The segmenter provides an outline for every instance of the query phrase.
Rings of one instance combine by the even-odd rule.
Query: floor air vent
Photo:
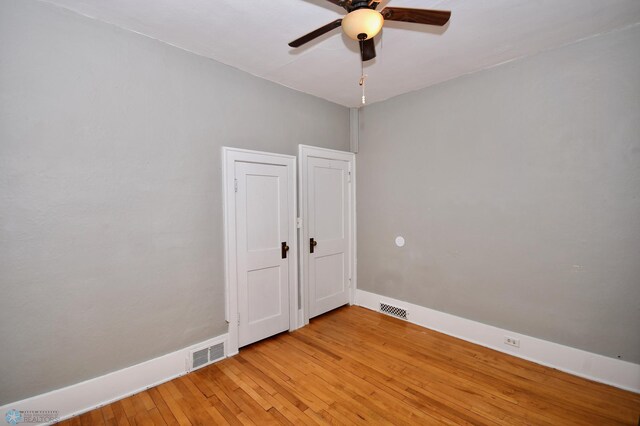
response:
[[[190,371],[194,370],[219,360],[225,358],[224,343],[222,342],[212,346],[199,349],[195,350],[190,353]]]
[[[408,314],[407,310],[399,307],[380,302],[380,312],[387,314],[394,317],[406,320]]]

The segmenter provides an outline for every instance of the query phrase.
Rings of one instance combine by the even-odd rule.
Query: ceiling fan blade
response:
[[[373,9],[374,11],[377,8],[380,3],[380,1],[374,0],[370,0],[369,5],[368,3],[369,8]]]
[[[342,19],[338,19],[307,34],[289,43],[288,45],[295,48],[300,46],[328,32],[336,28],[341,26]]]
[[[451,15],[451,11],[445,11],[422,9],[403,8],[395,7],[387,7],[381,11],[381,13],[385,20],[409,22],[414,23],[443,26],[449,21]]]
[[[371,38],[366,40],[360,41],[360,45],[361,55],[362,61],[368,61],[376,57],[375,44],[374,40],[375,39]]]

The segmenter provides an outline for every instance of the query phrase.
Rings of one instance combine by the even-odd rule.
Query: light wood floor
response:
[[[582,379],[435,332],[358,307],[345,307],[313,320],[309,326],[292,333],[285,333],[242,349],[239,355],[70,420],[62,424],[185,425],[241,424],[374,424],[575,425],[638,424],[640,409],[640,395]]]

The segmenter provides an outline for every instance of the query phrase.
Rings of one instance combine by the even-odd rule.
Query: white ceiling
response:
[[[324,0],[287,0],[267,1],[225,0],[46,0],[80,13],[151,37],[235,67],[271,81],[350,107],[360,106],[360,63],[357,43],[347,38],[338,29],[298,49],[290,49],[286,43],[343,15],[344,10]],[[439,28],[405,23],[387,22],[376,44],[378,57],[366,64],[367,82],[367,103],[379,101],[501,63],[593,35],[640,22],[640,0],[393,0],[382,3],[392,6],[452,10],[452,17],[447,27]]]

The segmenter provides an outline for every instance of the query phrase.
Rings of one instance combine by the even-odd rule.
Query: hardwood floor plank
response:
[[[179,423],[171,410],[162,397],[162,396],[157,388],[152,388],[148,390],[149,394],[158,410],[164,421],[168,426],[177,426]]]
[[[337,419],[326,412],[326,411],[322,410],[318,412],[314,412],[313,410],[309,409],[304,411],[308,417],[314,420],[317,424],[324,425],[342,425],[346,423],[337,420]]]
[[[214,405],[210,405],[206,407],[206,409],[209,415],[213,420],[215,425],[228,425],[230,424],[220,412]]]
[[[317,424],[317,421],[307,416],[305,411],[301,411],[300,407],[306,408],[306,405],[302,404],[295,405],[288,399],[283,396],[269,385],[267,385],[267,388],[257,387],[253,388],[276,409],[289,420],[295,424]],[[245,369],[247,377],[256,377],[253,370]],[[259,382],[266,384],[266,381],[256,378],[255,385],[258,386]],[[245,367],[251,364],[245,364],[244,363]],[[268,392],[271,388],[272,393]]]
[[[304,411],[309,407],[287,389],[281,385],[282,381],[278,381],[277,377],[272,377],[271,364],[261,360],[260,354],[243,354],[249,356],[245,357],[241,353],[238,357],[238,361],[242,363],[245,370],[251,373],[268,385],[268,389],[286,398],[290,403],[294,405],[301,411]],[[286,381],[289,381],[288,376]]]
[[[100,410],[103,416],[103,418],[106,424],[107,423],[113,421],[115,422],[115,415],[113,411],[113,409],[111,405],[107,405],[102,407],[101,406]]]
[[[101,409],[96,409],[83,414],[79,416],[80,423],[84,426],[89,425],[104,425],[104,419],[100,410]]]
[[[138,409],[134,406],[132,397],[128,397],[119,401],[127,418],[133,418],[136,414]]]
[[[328,407],[320,400],[314,394],[300,391],[299,393],[296,388],[299,385],[291,379],[284,381],[276,381],[279,374],[277,370],[277,363],[272,363],[268,361],[259,353],[246,353],[245,357],[252,361],[259,360],[258,364],[262,371],[273,380],[273,382],[277,387],[279,393],[288,399],[301,410],[305,410],[308,406],[317,411]]]
[[[133,423],[137,426],[154,426],[154,423],[152,419],[147,411],[144,410],[139,412],[133,417]]]
[[[141,392],[130,397],[132,404],[136,414],[134,416],[139,414],[140,412],[145,411],[145,412],[152,408],[155,408],[155,405],[151,404],[151,407],[148,406],[145,400],[142,396],[143,392]]]
[[[238,406],[229,396],[233,390],[228,390],[224,384],[217,378],[223,373],[214,365],[206,368],[207,375],[205,380],[209,381],[212,385],[213,394],[208,398],[225,406],[225,411],[229,411],[235,417],[243,412]],[[218,406],[217,409],[224,415]]]
[[[183,408],[184,413],[193,425],[208,424],[213,424],[213,419],[208,409],[207,409],[210,405],[207,399],[187,377],[183,376],[173,380],[173,382],[180,393],[182,398],[177,401]]]
[[[156,407],[152,399],[149,394],[148,390],[139,393],[136,395],[148,411],[151,411],[156,408]]]
[[[152,421],[155,426],[167,426],[167,424],[161,414],[158,408],[154,408],[148,411],[150,417]]]
[[[640,395],[577,377],[464,341],[359,307],[345,307],[313,319],[309,325],[292,333],[284,333],[243,348],[238,355],[68,421],[61,424],[176,425],[264,425],[274,424],[335,425],[358,424],[539,425],[637,425],[640,414]]]
[[[129,421],[123,406],[122,401],[117,401],[109,405],[114,413],[114,418],[118,426],[130,426],[131,424]]]
[[[295,424],[290,421],[283,415],[274,407],[272,407],[269,411],[269,412],[274,418],[277,422],[278,424],[294,426]]]
[[[255,423],[259,425],[266,424],[275,424],[275,419],[248,395],[242,388],[239,388],[234,391],[233,398],[241,408],[244,413]]]
[[[247,380],[242,378],[237,375],[229,368],[225,368],[221,370],[232,381],[236,384],[264,410],[267,411],[274,407],[273,405],[262,397],[251,385]]]
[[[211,381],[207,379],[206,374],[207,369],[203,368],[192,373],[189,378],[207,398],[215,394],[215,387]]]
[[[211,406],[216,409],[225,420],[228,424],[236,426],[237,425],[242,425],[242,422],[238,418],[238,414],[234,414],[224,403],[220,401],[216,395],[212,395],[209,399]]]
[[[156,388],[171,411],[171,413],[175,418],[179,425],[191,425],[191,423],[184,412],[182,406],[178,402],[174,395],[169,389],[169,387],[167,383],[161,385]],[[178,399],[182,399],[179,396]]]

